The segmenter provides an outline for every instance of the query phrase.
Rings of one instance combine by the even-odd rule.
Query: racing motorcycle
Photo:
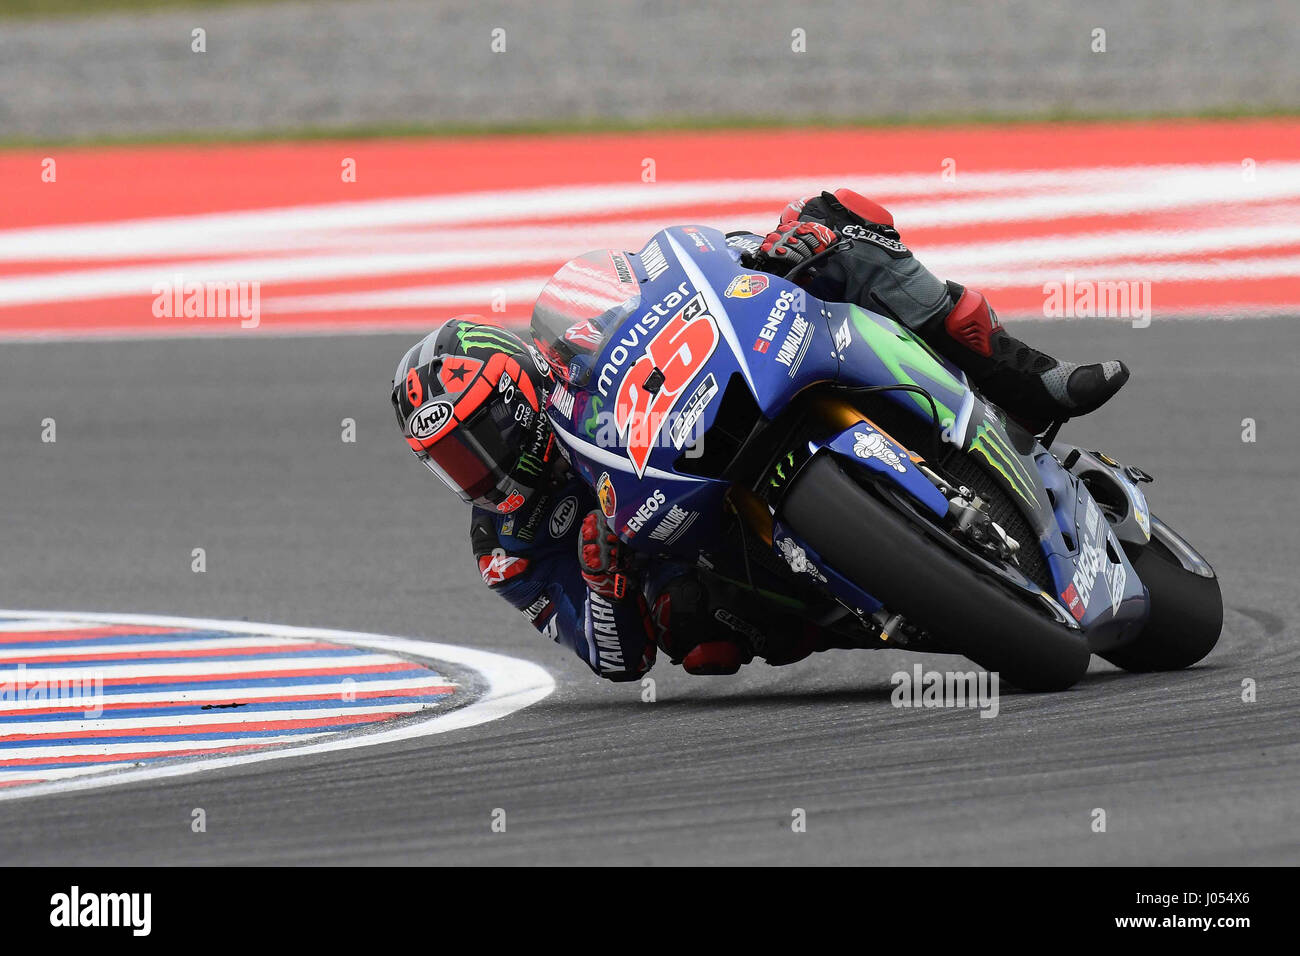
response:
[[[962,655],[1024,690],[1059,690],[1078,682],[1094,653],[1130,672],[1192,666],[1214,649],[1222,625],[1222,602],[1215,571],[1190,543],[1150,511],[1143,488],[1152,477],[1107,455],[1055,441],[1059,423],[1037,438],[980,395],[960,371],[904,326],[867,308],[815,299],[792,281],[746,268],[746,253],[706,226],[680,226],[659,231],[637,254],[589,253],[577,276],[558,273],[552,284],[575,283],[609,307],[599,319],[573,324],[542,308],[535,311],[531,337],[558,377],[547,410],[563,450],[629,548],[649,556],[693,563],[705,573],[797,608],[811,620],[862,639],[853,646],[889,646]],[[593,294],[589,283],[597,272],[609,281]]]

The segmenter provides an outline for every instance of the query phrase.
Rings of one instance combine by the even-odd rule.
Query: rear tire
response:
[[[1223,610],[1221,592],[1217,578],[1203,576],[1183,568],[1171,551],[1157,538],[1153,538],[1132,562],[1139,578],[1149,591],[1149,617],[1137,638],[1128,644],[1100,655],[1106,660],[1127,671],[1140,672],[1175,670],[1191,666],[1206,657],[1217,644],[1222,628]]]
[[[952,649],[1022,689],[1036,691],[1064,690],[1078,681],[1086,671],[1091,656],[1084,636],[1039,614],[950,553],[932,543],[909,522],[847,475],[832,456],[821,454],[808,463],[784,499],[780,511],[782,520],[832,567],[882,601],[887,608],[927,631]]]

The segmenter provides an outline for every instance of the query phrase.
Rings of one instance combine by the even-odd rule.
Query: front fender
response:
[[[809,441],[809,451],[813,453],[824,449],[849,465],[869,472],[877,479],[890,482],[940,519],[947,515],[950,506],[947,499],[919,469],[907,450],[864,418],[823,442]]]

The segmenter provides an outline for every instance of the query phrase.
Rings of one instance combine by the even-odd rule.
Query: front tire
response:
[[[933,544],[908,521],[848,476],[832,456],[820,454],[807,464],[781,504],[781,519],[834,569],[861,586],[895,612],[939,639],[945,645],[1022,689],[1036,691],[1064,690],[1077,682],[1087,670],[1091,654],[1083,635],[1039,614],[950,553]]]

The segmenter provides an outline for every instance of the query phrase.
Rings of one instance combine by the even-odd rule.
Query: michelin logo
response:
[[[781,553],[793,572],[809,575],[823,583],[828,580],[807,556],[806,552],[790,538],[781,538],[778,544]]]
[[[854,452],[861,459],[877,459],[883,462],[896,471],[901,473],[906,471],[906,467],[902,463],[902,459],[879,433],[873,432],[868,435],[861,432],[854,432]]]

